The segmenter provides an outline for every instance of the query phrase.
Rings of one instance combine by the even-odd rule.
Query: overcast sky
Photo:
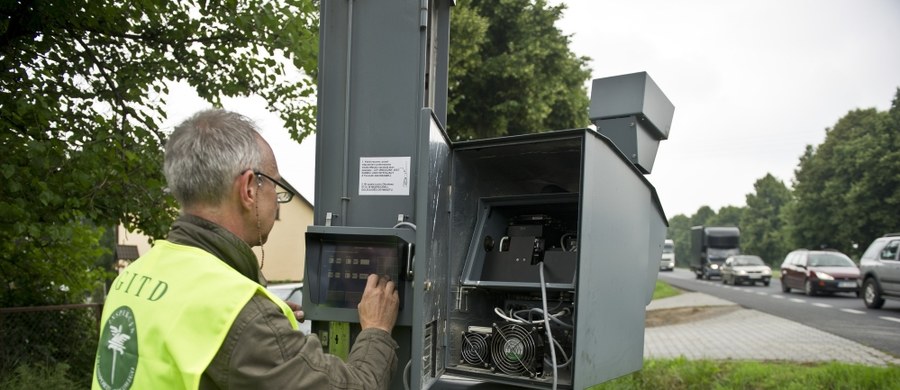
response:
[[[591,57],[592,78],[646,71],[676,107],[668,140],[661,143],[650,180],[657,189],[668,218],[680,213],[690,216],[705,204],[717,211],[724,205],[745,206],[745,196],[753,191],[754,182],[770,173],[790,186],[793,174],[806,145],[819,145],[824,139],[826,130],[849,111],[858,108],[888,109],[900,82],[900,0],[810,0],[674,1],[652,0],[606,1],[566,1],[567,9],[558,27],[573,38],[569,47],[575,54]]]
[[[640,0],[618,1],[579,0],[566,2],[568,9],[557,26],[572,37],[570,47],[577,55],[591,57],[592,78],[646,71],[676,107],[669,138],[661,143],[652,174],[647,176],[657,190],[668,218],[681,213],[689,216],[705,204],[717,210],[726,205],[742,206],[755,181],[770,173],[790,186],[798,160],[807,145],[818,145],[824,140],[825,130],[852,109],[873,107],[887,111],[900,83],[900,0],[790,0],[690,1]],[[300,145],[290,141],[277,116],[267,113],[258,99],[226,100],[225,106],[257,120],[275,150],[281,172],[308,200],[313,201],[314,136]],[[172,90],[169,119],[176,123],[206,104],[184,87]]]

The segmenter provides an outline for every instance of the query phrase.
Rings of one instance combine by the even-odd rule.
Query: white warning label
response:
[[[377,195],[408,196],[411,183],[410,176],[410,167],[411,157],[360,157],[359,182],[359,195]]]

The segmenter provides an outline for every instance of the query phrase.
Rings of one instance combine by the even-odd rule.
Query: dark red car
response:
[[[852,292],[859,296],[859,286],[860,272],[856,264],[846,255],[837,251],[821,250],[811,250],[799,249],[788,254],[781,266],[781,283],[783,292],[789,292],[793,289],[803,290],[809,297],[821,293]]]

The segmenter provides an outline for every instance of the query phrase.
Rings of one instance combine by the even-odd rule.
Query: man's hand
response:
[[[302,310],[301,306],[295,303],[287,301],[284,302],[291,308],[296,319],[299,323],[303,322],[305,318],[305,314]]]
[[[358,306],[361,329],[376,328],[384,330],[390,333],[395,324],[398,312],[399,304],[399,296],[393,281],[386,277],[374,274],[370,274],[361,300]]]

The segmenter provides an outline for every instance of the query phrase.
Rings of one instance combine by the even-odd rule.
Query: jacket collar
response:
[[[212,222],[194,215],[182,214],[173,224],[167,237],[168,241],[177,244],[195,247],[208,252],[230,266],[249,279],[262,285],[266,284],[260,272],[257,258],[248,244],[226,229]]]

